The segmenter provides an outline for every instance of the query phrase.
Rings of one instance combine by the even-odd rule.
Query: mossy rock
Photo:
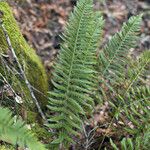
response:
[[[32,86],[38,90],[39,92],[35,92],[35,94],[39,102],[43,105],[45,105],[47,102],[46,98],[41,94],[39,93],[41,92],[42,93],[45,95],[47,95],[48,88],[48,84],[47,77],[45,70],[40,59],[36,54],[34,50],[35,49],[32,49],[26,41],[21,33],[16,21],[14,18],[12,11],[10,7],[7,2],[0,2],[0,10],[3,14],[1,20],[2,20],[5,27],[9,36],[12,45],[18,58],[20,63],[24,69],[27,77]],[[27,87],[23,80],[19,77],[21,76],[11,75],[11,81],[14,89],[19,91],[20,90],[19,86],[22,88],[24,93],[29,101],[31,101],[31,97]],[[1,26],[0,28],[0,53],[3,54],[1,53],[8,55],[8,46],[3,32]],[[4,73],[4,67],[2,66],[2,62],[0,62],[1,63],[0,68],[0,72],[3,73]],[[17,64],[13,63],[13,67],[14,65],[16,69],[17,68]],[[18,83],[20,84],[18,87]]]

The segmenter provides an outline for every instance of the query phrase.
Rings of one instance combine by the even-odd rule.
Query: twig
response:
[[[0,72],[0,76],[3,78],[3,82],[7,84],[9,88],[12,92],[14,96],[12,97],[16,98],[18,95],[17,94],[7,80]],[[15,111],[17,114],[17,108],[16,110],[17,105],[16,104],[16,99],[14,103],[15,105]]]
[[[32,89],[40,94],[47,99],[49,98],[43,93],[36,88],[31,85]]]
[[[0,75],[3,79],[4,82],[8,85],[10,89],[13,93],[15,96],[16,98],[17,95],[13,88],[12,87],[8,82],[4,76],[0,73]]]
[[[93,141],[95,134],[96,133],[92,133],[99,127],[95,126],[97,127],[93,128],[88,134],[85,128],[83,123],[82,122],[82,126],[85,138],[84,149],[87,150],[88,150],[93,143],[95,141]],[[92,134],[93,134],[93,135],[92,136]]]
[[[45,122],[48,123],[48,122],[39,104],[34,94],[32,87],[25,74],[24,70],[23,70],[21,65],[12,46],[11,41],[8,34],[6,29],[2,21],[0,19],[0,25],[5,36],[7,44],[8,44],[8,47],[12,53],[13,56],[15,61],[16,61],[17,64],[21,73],[23,78],[24,78],[26,84],[29,90],[34,103],[35,103],[36,107],[37,107],[38,111]]]

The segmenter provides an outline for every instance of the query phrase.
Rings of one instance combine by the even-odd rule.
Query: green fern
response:
[[[18,145],[23,148],[28,148],[32,150],[45,150],[44,145],[43,145],[39,142],[37,140],[29,130],[24,126],[24,122],[23,122],[20,120],[15,121],[15,120],[16,119],[12,118],[12,114],[9,110],[4,108],[0,108],[0,140],[7,142],[14,145]]]
[[[124,82],[125,78],[126,80],[125,68],[128,63],[128,59],[127,55],[130,49],[136,46],[136,42],[138,38],[137,33],[139,32],[140,28],[141,19],[141,15],[137,16],[135,16],[130,18],[128,22],[124,24],[120,32],[115,34],[109,42],[105,47],[99,54],[99,58],[98,60],[99,64],[98,69],[99,67],[100,85],[104,85],[99,87],[99,90],[103,97],[101,98],[104,99],[104,98],[108,100],[110,95],[107,96],[104,89],[107,87],[111,93],[112,92],[114,94],[118,93],[117,89],[119,89],[118,87],[121,82]]]
[[[131,138],[123,138],[121,142],[120,143],[121,147],[120,145],[121,148],[118,148],[116,144],[110,139],[111,146],[112,146],[114,150],[120,150],[118,149],[125,150],[134,150],[134,146],[133,142]]]
[[[149,109],[150,103],[150,87],[146,86],[141,86],[143,87],[136,87],[131,89],[127,94],[125,98],[126,99],[119,99],[122,101],[122,105],[121,110],[123,110],[123,115],[125,119],[124,121],[125,123],[128,119],[128,123],[129,121],[131,125],[132,123],[132,128],[128,126],[124,129],[130,133],[128,134],[137,135],[144,131],[148,127],[150,122],[149,123],[150,113]]]
[[[52,143],[57,145],[62,144],[66,146],[69,143],[73,141],[70,135],[77,135],[76,129],[81,129],[81,125],[82,121],[81,116],[85,116],[85,111],[91,111],[93,107],[94,103],[93,99],[91,97],[92,92],[96,87],[96,73],[95,69],[96,61],[96,52],[98,45],[98,43],[101,37],[101,30],[104,22],[102,18],[98,13],[94,13],[92,5],[93,5],[92,0],[81,0],[77,3],[77,7],[74,10],[70,17],[69,22],[65,31],[65,33],[62,38],[64,42],[61,47],[60,53],[58,57],[58,60],[54,67],[55,71],[53,73],[54,78],[53,78],[52,82],[55,88],[52,92],[49,92],[49,103],[48,108],[56,114],[54,116],[50,116],[49,122],[50,122],[48,126],[57,130],[55,137],[58,137]]]
[[[150,148],[149,144],[150,140],[150,120],[149,122],[150,114],[150,109],[149,111],[150,103],[150,87],[148,86],[140,86],[138,87],[134,87],[129,90],[124,98],[124,99],[121,97],[117,100],[121,102],[121,104],[119,107],[119,113],[118,111],[121,120],[124,124],[124,127],[122,127],[122,132],[123,132],[132,137],[133,137],[133,140],[130,140],[132,139],[126,140],[124,139],[121,144],[123,144],[124,148],[121,149],[124,150],[125,148],[131,150],[135,149],[136,150],[147,150]],[[130,143],[130,148],[128,148],[128,147]],[[133,147],[135,148],[131,148],[131,144]]]
[[[128,85],[129,86],[128,89],[131,89],[129,88],[138,84],[142,84],[138,82],[140,81],[140,79],[144,77],[142,76],[146,76],[146,71],[147,73],[150,62],[150,51],[146,51],[142,53],[137,61],[134,61],[134,64],[136,65],[131,66],[128,68],[128,72],[127,77],[128,75],[128,82],[129,80]]]
[[[139,149],[136,147],[142,138],[143,134],[145,137],[145,141],[150,141],[147,135],[144,134],[149,131],[149,123],[150,113],[149,109],[150,105],[150,88],[141,82],[145,76],[148,72],[148,68],[150,63],[150,51],[146,51],[140,56],[138,60],[134,61],[131,66],[130,60],[128,56],[130,48],[135,47],[138,37],[138,33],[140,29],[141,15],[138,16],[131,17],[127,24],[126,22],[120,32],[116,34],[99,54],[98,60],[99,66],[98,64],[99,72],[99,80],[100,84],[99,89],[99,93],[100,99],[108,101],[113,109],[112,113],[113,119],[112,118],[109,128],[115,119],[123,121],[125,126],[122,129],[123,132],[127,132],[128,135],[132,135],[137,140],[124,139],[121,143],[122,149]],[[143,146],[141,142],[138,147],[141,149],[145,149],[146,146]],[[113,145],[112,140],[111,142],[114,149],[118,149],[116,145]],[[129,122],[130,126],[126,123]],[[148,142],[146,142],[147,147]],[[137,144],[136,146],[133,144]]]
[[[150,63],[150,51],[146,51],[144,52],[140,55],[140,56],[138,60],[132,62],[132,64],[135,64],[133,65],[129,65],[128,70],[124,74],[126,75],[126,79],[124,79],[125,82],[123,88],[119,88],[122,90],[118,90],[116,93],[118,94],[115,96],[119,96],[122,99],[126,99],[126,96],[131,94],[130,92],[134,90],[134,89],[139,91],[142,89],[138,89],[139,87],[144,86],[146,85],[142,83],[141,84],[141,79],[147,74],[144,74],[148,71],[147,69]],[[115,99],[113,102],[113,99],[111,104],[114,106],[116,105],[116,109],[119,106],[120,100],[118,100],[118,103]]]
[[[110,143],[113,149],[114,150],[149,150],[150,148],[150,143],[149,145],[150,139],[150,125],[148,129],[148,131],[147,129],[143,135],[139,135],[135,138],[123,138],[120,142],[120,143],[116,145],[112,140],[113,139],[110,139]]]
[[[146,73],[150,63],[150,51],[145,51],[139,58],[138,60],[133,63],[136,66],[131,66],[131,68],[128,68],[127,78],[125,81],[127,85],[124,89],[120,89],[123,90],[114,98],[110,102],[113,109],[117,110],[117,116],[119,115],[122,122],[124,122],[124,127],[122,128],[122,132],[127,133],[125,134],[130,135],[134,138],[131,139],[129,138],[125,138],[120,142],[121,148],[118,148],[111,140],[111,143],[112,147],[116,150],[120,149],[123,150],[129,149],[130,150],[148,150],[150,147],[149,143],[150,141],[150,125],[149,127],[150,121],[149,122],[150,114],[150,109],[149,111],[150,103],[150,88],[149,86],[142,83],[141,80],[145,75],[145,71]]]

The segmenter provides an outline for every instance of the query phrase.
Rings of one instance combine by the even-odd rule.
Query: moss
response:
[[[50,143],[52,139],[50,137],[52,136],[51,133],[46,130],[45,127],[42,126],[44,125],[38,124],[38,115],[35,113],[31,111],[28,111],[27,114],[28,118],[27,116],[27,124],[30,124],[31,125],[31,129],[34,134],[35,134],[37,138],[43,141],[45,142],[43,143]]]
[[[31,111],[27,111],[27,117],[28,115],[27,120],[27,125],[29,122],[29,124],[37,122],[37,113]]]
[[[28,79],[32,86],[36,88],[38,90],[46,95],[47,94],[48,86],[47,77],[43,66],[40,59],[39,58],[36,54],[34,50],[28,45],[21,33],[15,19],[14,19],[11,8],[10,7],[7,3],[8,2],[0,2],[0,12],[1,10],[4,14],[2,18],[3,22],[4,25],[7,31],[11,41],[13,47],[22,66],[24,66],[26,75]],[[0,30],[0,53],[7,53],[8,49],[7,43],[3,33],[1,29]],[[37,92],[35,93],[37,98],[41,103],[41,104],[45,104],[46,103],[46,99],[40,94],[38,94]],[[23,89],[25,90],[25,94],[29,96],[29,93],[26,87],[25,88],[23,84]],[[0,72],[3,72],[3,70],[1,66],[0,68]],[[16,84],[14,87],[18,88],[17,87]]]
[[[35,134],[37,138],[44,142],[46,144],[47,142],[47,144],[51,142],[53,140],[50,138],[52,135],[52,133],[48,132],[45,128],[36,123],[32,126],[32,129],[31,129],[34,134]]]

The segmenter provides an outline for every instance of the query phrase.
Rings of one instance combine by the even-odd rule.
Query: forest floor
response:
[[[14,2],[10,2],[13,8],[14,14],[18,22],[22,32],[25,38],[36,51],[36,52],[41,58],[46,69],[48,73],[50,73],[57,54],[60,49],[60,45],[61,41],[60,36],[63,33],[66,22],[68,20],[68,16],[76,2],[76,0],[23,0],[25,1]],[[95,0],[95,6],[94,4],[95,9],[102,12],[106,21],[105,20],[105,25],[103,34],[103,38],[100,47],[101,49],[105,43],[110,39],[113,34],[120,30],[121,26],[122,26],[123,22],[127,21],[130,16],[139,14],[143,12],[143,19],[141,27],[140,38],[137,46],[133,49],[131,51],[133,58],[138,57],[141,52],[145,50],[150,49],[150,0],[102,0]],[[104,124],[108,118],[107,109],[107,104],[100,108],[96,108],[97,111],[94,116],[94,124],[98,124],[99,122]],[[101,134],[105,134],[105,132],[109,132],[109,134],[115,134],[105,130],[104,126],[98,130],[95,136],[100,137]],[[88,125],[86,130],[91,130],[92,126],[92,122],[89,128]],[[106,141],[107,144],[107,138]]]

